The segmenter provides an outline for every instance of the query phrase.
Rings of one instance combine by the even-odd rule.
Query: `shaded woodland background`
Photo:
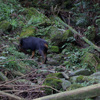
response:
[[[24,98],[30,100],[41,97],[65,91],[73,90],[78,88],[83,87],[89,86],[95,84],[100,83],[100,48],[99,50],[100,42],[100,0],[0,0],[0,100],[10,100],[11,98],[21,100],[19,99]],[[47,57],[48,59],[47,64],[41,64],[41,57],[37,51],[34,59],[31,59],[31,51],[29,50],[27,55],[23,53],[18,51],[18,45],[20,39],[29,36],[39,37],[46,40],[49,44],[49,48]],[[99,95],[91,98],[85,98],[85,100],[98,100],[100,99]],[[71,26],[70,29],[67,25]],[[75,32],[78,33],[79,34],[75,34]],[[15,97],[11,97],[11,95],[14,96]]]

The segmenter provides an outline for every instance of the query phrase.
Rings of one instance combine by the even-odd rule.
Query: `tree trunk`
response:
[[[85,37],[83,36],[70,26],[63,22],[59,17],[55,16],[55,19],[59,22],[66,27],[68,27],[73,33],[77,35],[81,38],[88,44],[98,51],[99,52],[100,52],[100,48],[94,44]]]
[[[100,94],[100,83],[98,84],[97,84],[85,87],[73,90],[59,93],[47,96],[35,99],[33,100],[84,100],[85,98],[89,98],[99,96]]]

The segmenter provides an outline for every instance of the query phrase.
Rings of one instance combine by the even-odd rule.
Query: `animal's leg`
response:
[[[32,55],[31,58],[33,58],[35,54],[35,51],[32,51]]]

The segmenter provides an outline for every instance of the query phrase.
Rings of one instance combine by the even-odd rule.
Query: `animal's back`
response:
[[[44,40],[40,38],[34,37],[28,37],[26,38],[22,38],[20,42],[20,43],[24,49],[29,49],[33,50],[41,48],[42,49],[44,49],[44,45],[47,44],[48,46],[48,43]]]

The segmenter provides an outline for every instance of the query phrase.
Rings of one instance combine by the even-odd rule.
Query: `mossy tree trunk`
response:
[[[98,84],[97,84],[85,87],[73,90],[59,93],[52,95],[47,96],[35,99],[33,100],[84,100],[85,98],[89,98],[99,96],[100,94],[100,83]]]
[[[69,28],[73,33],[77,35],[81,38],[88,44],[98,51],[99,52],[100,52],[100,48],[94,44],[85,37],[83,36],[70,26],[63,22],[59,17],[55,16],[55,19],[59,22],[64,26]]]

